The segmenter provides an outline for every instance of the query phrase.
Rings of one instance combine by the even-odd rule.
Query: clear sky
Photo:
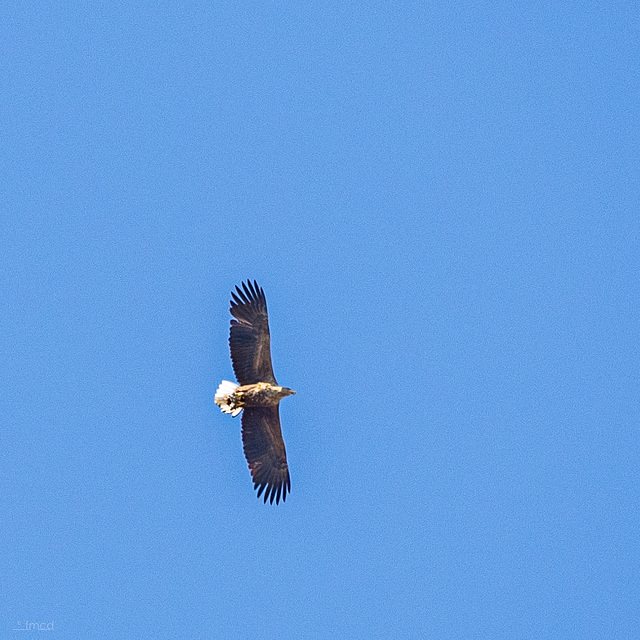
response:
[[[637,639],[640,575],[638,454],[639,16],[637,2],[345,2],[339,1],[4,2],[1,10],[0,395],[1,549],[0,636],[14,638],[27,623],[53,624],[55,638],[368,639]],[[285,504],[266,506],[255,497],[240,441],[240,420],[221,414],[212,399],[220,379],[234,379],[228,351],[229,291],[247,277],[258,280],[268,297],[275,376],[298,393],[280,405],[293,489]]]

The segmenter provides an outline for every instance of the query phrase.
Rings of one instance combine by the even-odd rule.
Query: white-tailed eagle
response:
[[[292,390],[278,385],[273,372],[270,350],[270,339],[266,301],[263,291],[255,281],[244,283],[233,292],[230,311],[232,316],[229,339],[232,363],[239,385],[226,380],[222,381],[215,394],[215,402],[223,412],[236,416],[242,411],[242,436],[244,452],[249,466],[258,498],[264,493],[264,502],[285,501],[287,492],[290,492],[290,478],[279,418],[279,403],[282,398],[296,393]]]

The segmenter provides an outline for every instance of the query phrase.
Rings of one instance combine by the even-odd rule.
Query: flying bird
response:
[[[291,389],[278,385],[272,368],[267,308],[264,292],[254,279],[254,283],[248,281],[231,293],[232,298],[230,312],[232,316],[229,341],[233,368],[239,385],[224,379],[216,391],[215,402],[223,412],[235,417],[242,411],[242,438],[244,450],[258,499],[264,491],[264,501],[278,504],[281,497],[284,502],[291,486],[284,441],[282,436],[279,415],[279,403],[282,398],[297,393]]]

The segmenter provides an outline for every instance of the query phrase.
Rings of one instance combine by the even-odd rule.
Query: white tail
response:
[[[239,385],[227,380],[223,380],[220,384],[215,394],[215,403],[220,407],[222,412],[230,414],[234,417],[238,415],[242,411],[242,407],[237,407],[233,401],[230,402],[231,397]]]

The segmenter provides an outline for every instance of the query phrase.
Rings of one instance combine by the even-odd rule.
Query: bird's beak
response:
[[[295,395],[296,393],[297,392],[291,389],[287,389],[289,393],[289,395]]]

